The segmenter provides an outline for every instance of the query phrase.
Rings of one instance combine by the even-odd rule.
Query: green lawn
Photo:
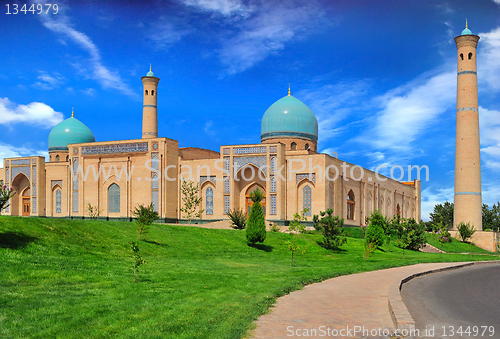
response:
[[[462,253],[485,254],[491,254],[491,252],[485,250],[468,243],[463,243],[456,239],[452,238],[452,242],[444,243],[442,246],[441,243],[437,241],[438,235],[436,234],[428,233],[427,243],[448,253]]]
[[[244,231],[210,229],[155,224],[140,244],[142,255],[149,262],[140,269],[138,283],[134,283],[132,271],[132,253],[127,242],[138,239],[134,223],[34,218],[0,217],[0,338],[240,338],[247,335],[254,321],[274,303],[277,297],[300,288],[306,284],[340,275],[417,263],[441,261],[440,255],[407,251],[405,261],[401,250],[391,246],[391,252],[377,251],[366,262],[363,257],[364,249],[362,239],[349,238],[340,252],[327,251],[316,243],[322,237],[315,234],[299,235],[300,243],[307,248],[307,253],[295,255],[294,267],[290,267],[290,253],[287,249],[288,234],[269,233],[264,245],[253,247],[247,246]],[[445,256],[446,261],[460,261],[494,259],[499,257],[474,256],[453,254]]]

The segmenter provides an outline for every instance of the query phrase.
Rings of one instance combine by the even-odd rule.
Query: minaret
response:
[[[157,115],[157,89],[158,83],[160,79],[154,76],[154,74],[151,70],[151,64],[150,66],[150,70],[147,75],[141,78],[143,83],[144,90],[143,95],[143,121],[142,138],[158,138]]]
[[[482,207],[480,149],[478,103],[476,52],[477,45],[480,38],[469,30],[466,22],[466,27],[459,36],[455,37],[458,58],[457,89],[456,134],[455,173],[454,218],[454,229],[461,222],[470,223],[477,231],[482,231]]]

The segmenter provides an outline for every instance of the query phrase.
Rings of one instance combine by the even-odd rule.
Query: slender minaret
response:
[[[482,231],[482,206],[481,183],[480,149],[478,103],[476,52],[477,45],[480,38],[469,30],[466,22],[466,27],[461,34],[454,39],[456,44],[458,60],[457,87],[456,139],[455,168],[454,222],[454,229],[461,222],[469,223],[474,226],[476,230]]]
[[[142,138],[158,138],[157,115],[157,89],[158,83],[160,79],[154,76],[154,74],[151,70],[151,64],[150,66],[150,70],[147,75],[141,78],[143,83],[144,90],[143,95],[143,121]]]

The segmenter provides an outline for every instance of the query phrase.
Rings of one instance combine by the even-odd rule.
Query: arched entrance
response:
[[[264,216],[266,216],[266,192],[264,188],[258,184],[253,184],[247,189],[245,197],[246,197],[246,206],[245,210],[248,216],[250,213],[250,211],[253,204],[253,202],[250,197],[250,194],[257,189],[258,189],[264,194],[264,198],[263,199],[260,203],[262,207]]]
[[[29,216],[31,211],[31,206],[30,202],[31,198],[30,193],[30,189],[29,187],[25,189],[22,194],[22,216]]]

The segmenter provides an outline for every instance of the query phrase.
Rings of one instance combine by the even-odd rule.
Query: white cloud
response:
[[[432,187],[428,187],[421,192],[421,217],[424,221],[428,221],[430,218],[430,214],[434,209],[435,204],[442,204],[446,201],[453,202],[454,200],[454,188],[452,187],[436,189],[432,189]]]
[[[494,0],[492,1],[500,5],[500,0]]]
[[[249,12],[251,11],[249,7],[245,6],[240,0],[181,0],[182,4],[189,6],[194,7],[202,11],[207,11],[217,13],[226,16],[236,15],[241,16],[248,16]]]
[[[48,160],[48,150],[35,150],[31,148],[27,147],[16,147],[12,145],[0,143],[0,166],[3,166],[4,160],[6,158],[20,157],[27,156],[44,156]]]
[[[240,31],[234,36],[221,42],[222,46],[219,51],[221,62],[225,65],[227,74],[235,74],[243,71],[251,67],[255,64],[265,59],[270,55],[284,49],[286,44],[292,41],[300,38],[301,34],[306,34],[313,25],[317,24],[317,20],[322,17],[323,12],[319,7],[312,3],[292,4],[286,4],[274,2],[266,2],[260,6],[258,11],[242,22],[238,27]]]
[[[204,129],[205,133],[206,133],[211,136],[215,136],[216,132],[213,129],[213,121],[211,120],[205,123]]]
[[[54,73],[54,75],[50,75],[45,72],[40,72],[40,75],[37,77],[39,81],[35,82],[32,86],[33,87],[44,90],[50,90],[58,87],[66,80],[63,76],[58,73]]]
[[[183,37],[193,32],[194,29],[181,20],[172,18],[164,17],[160,17],[159,20],[152,25],[152,30],[155,34],[150,34],[150,38],[155,44],[157,48],[162,49],[166,49],[175,43],[179,42]]]
[[[479,33],[480,39],[478,46],[477,64],[478,68],[478,72],[479,90],[489,90],[500,91],[500,83],[498,80],[500,77],[500,27],[486,33]],[[480,86],[484,84],[489,86]]]
[[[133,97],[137,97],[137,94],[132,91],[124,82],[121,78],[118,72],[110,70],[103,65],[99,49],[86,34],[76,30],[71,26],[69,18],[64,13],[64,8],[60,5],[60,12],[56,15],[43,15],[39,16],[44,26],[54,32],[63,35],[70,40],[75,43],[88,52],[90,56],[89,65],[91,69],[91,78],[99,82],[104,89],[117,89],[123,93]]]
[[[480,139],[481,139],[481,151],[482,163],[488,168],[495,170],[500,170],[500,111],[486,109],[480,106],[479,111]]]
[[[20,123],[21,122],[38,125],[49,128],[55,125],[63,120],[63,114],[59,112],[54,111],[54,109],[43,103],[37,102],[33,102],[26,105],[17,105],[9,100],[8,98],[0,98],[0,124]]]

